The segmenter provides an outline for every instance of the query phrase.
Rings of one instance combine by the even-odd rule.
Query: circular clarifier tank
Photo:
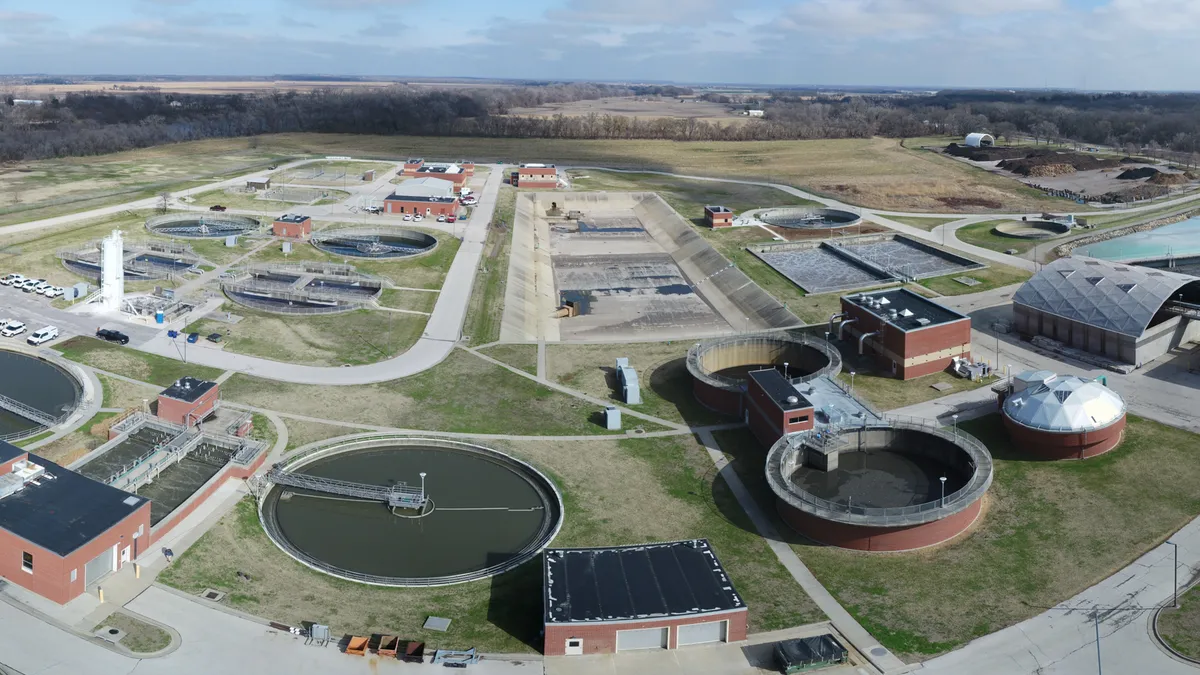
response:
[[[758,212],[756,218],[768,224],[779,227],[801,229],[825,229],[846,227],[861,224],[862,220],[858,214],[848,211],[837,209],[791,208],[776,208]]]
[[[723,338],[696,344],[688,353],[687,366],[693,378],[693,390],[697,400],[716,411],[740,417],[747,376],[750,371],[771,368],[784,372],[795,384],[825,375],[836,375],[842,364],[841,356],[835,347],[823,340],[804,335],[780,334],[776,335]]]
[[[425,505],[418,508],[391,508],[381,500],[279,484],[270,487],[259,508],[268,534],[284,551],[314,569],[349,580],[384,586],[437,586],[475,580],[504,572],[533,558],[552,540],[562,523],[562,503],[555,486],[532,466],[502,453],[475,445],[439,439],[400,438],[335,441],[282,468],[286,472],[362,485],[405,488],[419,492],[424,482]]]
[[[314,233],[312,240],[313,245],[322,250],[339,256],[380,259],[405,258],[430,253],[437,245],[439,240],[427,233],[413,230],[375,228],[377,229],[350,229]]]
[[[260,222],[255,219],[231,214],[215,213],[185,213],[170,213],[149,218],[145,223],[147,229],[154,234],[172,237],[189,239],[220,238],[236,235],[242,235],[259,230]]]
[[[0,435],[0,436],[0,438],[14,439],[36,434],[66,418],[78,407],[81,397],[81,383],[64,368],[47,360],[28,354],[0,349]]]

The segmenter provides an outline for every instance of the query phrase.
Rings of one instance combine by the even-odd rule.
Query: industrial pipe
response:
[[[880,335],[878,331],[869,333],[864,333],[859,337],[858,352],[860,356],[864,354],[864,341],[869,337]]]
[[[833,333],[833,325],[835,320],[839,318],[843,318],[848,315],[842,312],[832,314],[829,320],[829,328],[828,333]]]
[[[857,317],[852,319],[846,320],[841,322],[838,327],[838,341],[842,340],[845,327],[852,323],[856,323],[858,321]]]

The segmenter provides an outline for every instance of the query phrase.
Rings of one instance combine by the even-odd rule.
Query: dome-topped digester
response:
[[[1100,382],[1093,380],[1085,380],[1076,376],[1048,377],[1005,399],[1003,413],[1014,422],[1034,429],[1056,432],[1077,432],[1104,428],[1122,419],[1125,413],[1125,403],[1119,395]]]

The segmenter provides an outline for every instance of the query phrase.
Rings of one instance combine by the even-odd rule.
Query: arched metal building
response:
[[[966,146],[978,148],[983,147],[989,147],[994,146],[995,140],[992,135],[984,133],[971,133],[966,136],[965,141]]]
[[[1168,271],[1077,256],[1060,259],[1044,267],[1013,295],[1014,328],[1023,336],[1046,336],[1076,349],[1103,356],[1114,361],[1140,365],[1157,359],[1180,344],[1200,338],[1200,278]]]

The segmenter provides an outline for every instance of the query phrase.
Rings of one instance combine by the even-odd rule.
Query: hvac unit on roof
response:
[[[907,309],[904,309],[900,311],[900,315],[907,318],[910,317],[914,316],[914,314],[911,310]]]
[[[922,317],[917,319],[917,323],[921,326],[927,326],[931,323],[930,319]]]

